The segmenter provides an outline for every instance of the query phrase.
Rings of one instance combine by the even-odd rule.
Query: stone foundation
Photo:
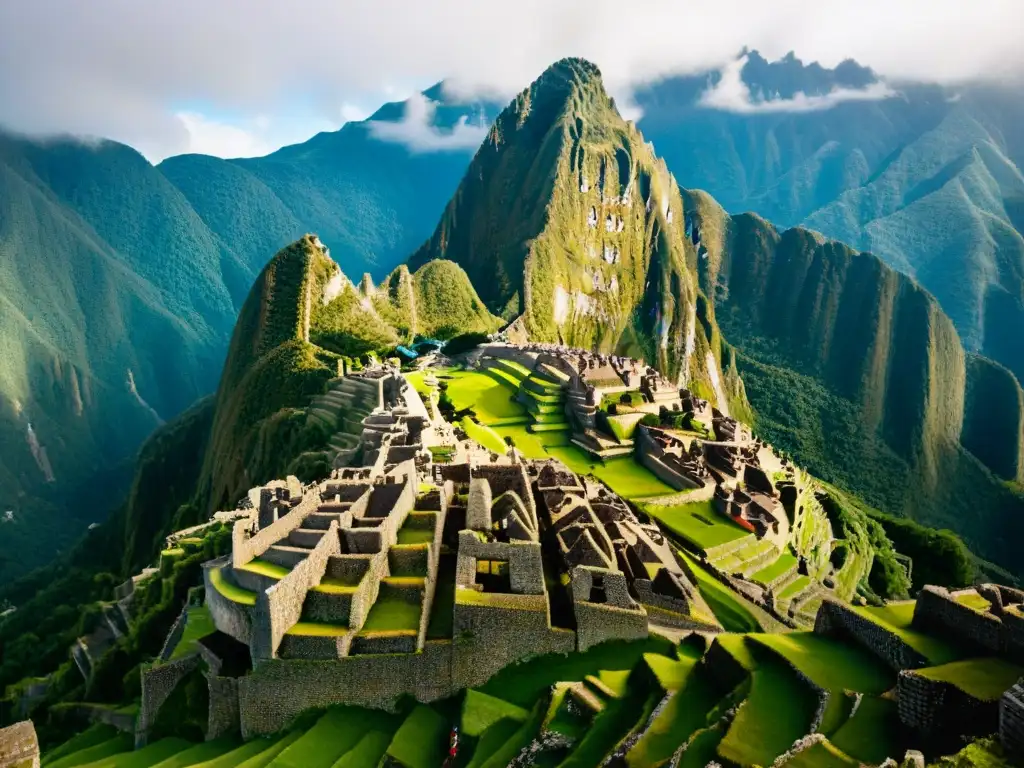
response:
[[[38,741],[35,729],[31,721],[24,721],[0,730],[0,768],[40,768],[40,754]]]

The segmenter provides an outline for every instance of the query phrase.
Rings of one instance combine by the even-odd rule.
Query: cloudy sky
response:
[[[70,133],[114,138],[132,144],[153,160],[188,151],[230,156],[255,156],[367,115],[384,101],[400,99],[445,77],[467,91],[507,96],[524,87],[552,61],[571,54],[595,60],[614,94],[628,95],[630,86],[659,76],[723,66],[746,45],[774,59],[793,49],[804,60],[831,66],[850,56],[891,78],[953,82],[975,78],[1019,78],[1024,70],[1024,0],[718,0],[700,3],[683,0],[517,0],[512,4],[481,0],[119,0],[0,0],[0,126],[31,134]]]

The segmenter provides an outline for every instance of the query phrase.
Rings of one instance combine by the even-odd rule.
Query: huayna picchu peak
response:
[[[431,89],[269,157],[230,161],[190,154],[153,167],[128,150],[0,142],[0,197],[15,188],[20,223],[37,197],[56,219],[80,212],[67,232],[81,261],[104,266],[98,285],[117,294],[111,273],[130,265],[129,296],[148,296],[170,278],[174,311],[138,310],[145,323],[187,317],[162,343],[175,345],[237,313],[217,390],[159,425],[137,454],[129,496],[54,563],[0,588],[0,768],[664,768],[1008,767],[1024,755],[1024,595],[1018,549],[1024,526],[1024,394],[1012,369],[966,348],[954,322],[924,285],[870,253],[800,226],[779,226],[758,213],[726,210],[711,193],[677,182],[708,161],[700,151],[667,164],[637,124],[622,117],[593,62],[562,58],[501,109]],[[831,69],[789,55],[774,63],[747,49],[716,75],[687,79],[689,105],[728,133],[737,127],[725,101],[700,97],[740,74],[745,123],[729,136],[736,154],[787,106],[890,97],[881,76],[849,59]],[[147,413],[149,393],[190,379],[160,372],[192,357],[191,347],[147,350],[138,344],[112,355],[136,410]],[[109,384],[85,366],[114,335],[105,325],[83,358],[43,357],[43,381],[84,416]],[[802,172],[818,186],[866,175],[854,159],[838,173],[825,152]],[[734,184],[758,184],[800,152],[782,133],[767,162]],[[17,226],[0,214],[0,251],[28,264]],[[62,461],[84,436],[60,446],[45,423],[31,455],[40,468],[52,443]],[[110,185],[115,168],[153,187],[143,199]],[[138,259],[141,235],[172,244],[164,261]],[[86,233],[102,200],[126,212]],[[125,296],[109,301],[111,326],[134,317]],[[60,159],[83,156],[81,183]],[[2,341],[27,335],[30,311]],[[482,140],[472,159],[449,150]],[[39,348],[58,349],[49,326]]]
[[[691,384],[712,396],[718,407],[728,413],[731,402],[744,409],[742,390],[733,372],[731,353],[718,334],[711,305],[698,291],[694,245],[685,235],[682,199],[673,177],[633,125],[622,119],[605,91],[596,66],[580,59],[565,59],[547,70],[500,114],[446,210],[432,238],[411,258],[411,265],[426,264],[435,259],[453,260],[464,268],[491,311],[502,316],[528,338],[645,356],[683,385]]]

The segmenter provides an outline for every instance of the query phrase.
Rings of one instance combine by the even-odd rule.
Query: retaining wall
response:
[[[220,567],[229,567],[228,563],[229,557],[206,562],[202,564],[205,588],[205,604],[209,609],[215,625],[220,631],[247,645],[251,645],[252,631],[251,607],[237,603],[224,596],[213,586],[210,576],[211,571]]]
[[[875,655],[895,671],[923,668],[930,665],[928,659],[896,634],[880,624],[859,614],[848,606],[833,599],[827,599],[822,602],[817,614],[814,630],[816,634],[851,639]]]
[[[937,751],[958,749],[963,737],[978,737],[994,733],[999,729],[999,701],[981,701],[971,696],[950,683],[931,680],[909,669],[900,673],[897,689],[898,709],[901,722],[935,745]]]
[[[316,511],[321,501],[320,493],[312,487],[306,491],[298,505],[270,525],[260,530],[253,536],[247,536],[252,524],[250,519],[236,520],[232,532],[232,567],[238,567],[247,563],[261,555],[272,546],[287,538],[292,531],[300,527],[309,514]]]
[[[160,709],[180,682],[191,672],[200,667],[202,660],[198,653],[193,653],[180,659],[143,670],[141,678],[141,703],[136,723],[136,747],[146,745],[149,730],[157,719]]]
[[[211,740],[240,732],[239,707],[239,695],[238,691],[240,678],[227,678],[208,674],[209,706],[206,740]]]
[[[275,657],[284,634],[301,618],[303,604],[308,590],[320,583],[326,570],[328,560],[331,556],[340,554],[340,542],[337,521],[332,520],[325,534],[308,556],[272,587],[265,592],[258,595],[252,617],[252,640],[250,647],[254,664]]]

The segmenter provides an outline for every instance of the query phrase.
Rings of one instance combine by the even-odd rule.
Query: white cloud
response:
[[[423,152],[468,150],[472,151],[477,149],[487,135],[490,126],[478,123],[472,123],[463,115],[451,129],[441,130],[433,125],[433,119],[438,104],[419,93],[415,93],[408,98],[403,119],[398,122],[373,121],[369,123],[373,136],[379,140],[403,144],[414,152]]]
[[[236,126],[211,120],[198,113],[192,112],[180,112],[176,114],[188,133],[188,144],[187,153],[203,154],[229,158],[252,157],[262,156],[272,151],[273,147],[254,133]]]
[[[913,78],[948,83],[976,77],[1007,78],[1024,72],[1024,46],[1019,45],[1024,9],[1022,0],[976,0],[965,14],[963,0],[717,0],[711,3],[684,3],[677,0],[589,0],[518,0],[514,8],[480,0],[433,0],[427,4],[400,0],[160,0],[0,0],[0,124],[32,134],[67,133],[106,136],[133,145],[152,158],[186,150],[194,140],[177,114],[183,105],[202,104],[207,121],[225,114],[245,117],[227,122],[275,145],[277,132],[251,126],[257,114],[281,119],[302,113],[307,138],[317,120],[336,129],[351,113],[342,113],[345,104],[379,105],[389,88],[400,94],[452,77],[472,93],[491,92],[507,97],[522,89],[552,62],[567,55],[588,57],[599,65],[612,92],[670,73],[691,73],[721,66],[746,45],[772,59],[794,50],[803,59],[831,67],[851,56],[895,82]],[[238,136],[227,147],[247,146]]]
[[[749,57],[745,55],[723,66],[720,72],[720,80],[701,94],[699,104],[705,107],[744,114],[791,112],[809,112],[829,109],[841,103],[851,101],[875,101],[899,95],[882,81],[872,83],[862,89],[836,88],[825,94],[809,95],[803,92],[796,92],[791,98],[754,98],[749,88],[742,78],[742,70]]]

